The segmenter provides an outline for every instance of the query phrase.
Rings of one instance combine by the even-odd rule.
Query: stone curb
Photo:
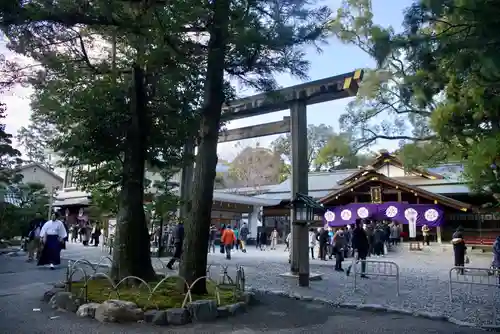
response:
[[[261,294],[284,297],[298,300],[323,304],[339,308],[348,309],[352,309],[375,312],[384,312],[404,315],[427,319],[437,321],[445,321],[461,327],[475,328],[482,329],[487,331],[500,332],[500,325],[479,325],[469,322],[462,321],[450,316],[440,313],[421,311],[414,311],[376,304],[343,303],[334,302],[328,299],[302,295],[295,293],[289,293],[285,291],[277,290],[271,290],[252,288],[250,287],[247,289],[255,294],[255,299],[258,300],[258,295]]]

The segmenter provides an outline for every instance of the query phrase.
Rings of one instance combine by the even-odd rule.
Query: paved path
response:
[[[211,269],[212,277],[217,278],[220,272],[220,264],[228,264],[232,278],[237,264],[244,265],[247,285],[256,288],[284,291],[307,296],[324,298],[341,303],[355,303],[378,304],[415,311],[424,311],[436,313],[443,313],[448,316],[452,316],[460,320],[480,324],[489,324],[493,322],[494,306],[498,309],[496,322],[500,323],[500,288],[491,286],[476,286],[470,290],[469,285],[461,284],[453,285],[453,303],[449,299],[449,271],[452,265],[452,251],[450,247],[437,245],[420,252],[409,252],[405,244],[398,252],[391,253],[385,258],[370,258],[371,260],[392,261],[400,267],[400,296],[396,295],[396,279],[391,277],[375,277],[369,280],[359,280],[358,288],[354,290],[352,277],[333,271],[333,261],[311,260],[311,271],[323,273],[323,280],[312,283],[309,289],[299,288],[296,281],[279,276],[283,273],[289,271],[288,256],[284,249],[261,251],[249,246],[247,253],[235,252],[231,261],[226,260],[221,253],[209,254],[208,262],[214,264]],[[86,258],[92,261],[97,261],[104,255],[99,248],[70,244],[62,257],[73,259]],[[471,253],[471,267],[488,268],[491,261],[491,254]],[[169,272],[164,268],[167,258],[156,259],[152,260],[157,271]],[[489,283],[495,282],[495,277],[489,277]],[[487,282],[488,277],[481,277],[482,282]],[[369,270],[377,270],[373,264]],[[466,277],[459,277],[460,280],[471,279]]]
[[[126,325],[102,324],[91,319],[78,318],[73,314],[52,310],[39,300],[45,289],[50,289],[51,283],[61,280],[64,276],[64,269],[52,271],[25,262],[23,258],[0,256],[0,333],[46,334],[87,333],[111,334],[144,333],[176,333],[180,334],[199,333],[243,334],[248,333],[326,333],[339,332],[347,334],[372,333],[444,333],[466,334],[484,333],[476,329],[458,327],[449,323],[405,316],[350,310],[340,310],[322,305],[292,300],[280,297],[265,297],[261,304],[252,308],[249,312],[225,321],[200,325],[191,325],[184,327],[154,327],[147,324],[132,324]]]

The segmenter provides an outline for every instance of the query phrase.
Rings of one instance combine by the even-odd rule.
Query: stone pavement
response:
[[[286,292],[290,294],[323,298],[338,303],[375,304],[412,311],[421,311],[452,316],[460,320],[483,325],[493,323],[495,309],[500,308],[500,288],[488,286],[481,287],[475,286],[471,289],[468,285],[457,284],[453,285],[453,303],[449,299],[449,272],[453,262],[452,248],[444,246],[434,246],[420,252],[411,252],[407,250],[408,245],[403,245],[398,251],[383,258],[370,258],[370,260],[393,261],[400,267],[400,296],[396,296],[396,280],[391,277],[373,277],[368,280],[358,280],[357,290],[353,286],[353,278],[333,270],[333,261],[311,261],[311,271],[323,273],[323,281],[312,282],[309,288],[298,287],[295,280],[278,276],[289,270],[286,253],[283,248],[273,251],[260,251],[250,246],[247,253],[235,252],[231,261],[226,260],[221,253],[209,254],[208,262],[213,264],[211,271],[212,277],[217,278],[220,272],[219,264],[228,264],[231,276],[234,277],[237,264],[244,266],[247,286],[257,289]],[[70,244],[62,256],[74,260],[82,257],[97,262],[103,255],[99,249]],[[471,253],[471,267],[488,268],[491,261],[491,255]],[[152,259],[157,271],[166,271],[163,267],[168,259]],[[500,323],[500,318],[497,311],[497,323]],[[351,260],[344,262],[345,267]]]
[[[384,313],[336,309],[323,304],[292,300],[281,297],[264,296],[260,304],[250,309],[248,313],[214,323],[164,328],[143,324],[102,324],[91,319],[77,317],[73,314],[49,309],[47,304],[41,303],[40,298],[44,291],[50,288],[51,283],[58,281],[64,276],[64,269],[52,271],[45,268],[37,268],[34,264],[26,263],[22,257],[0,256],[0,333],[47,334],[85,333],[96,334],[176,333],[180,334],[201,333],[213,334],[278,333],[325,333],[340,332],[346,334],[371,333],[402,333],[473,334],[484,332],[477,329],[460,327],[444,322]]]

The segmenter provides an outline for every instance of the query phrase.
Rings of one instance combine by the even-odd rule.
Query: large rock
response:
[[[64,310],[71,312],[76,312],[81,303],[71,292],[61,291],[54,294],[50,300],[49,304],[53,309],[57,309]]]
[[[255,295],[255,293],[251,292],[244,292],[242,296],[242,300],[245,304],[250,305],[251,305],[255,304],[256,300]]]
[[[228,305],[228,310],[230,315],[236,315],[242,313],[244,313],[247,305],[243,302],[239,302],[234,304]]]
[[[165,326],[168,325],[167,313],[163,310],[149,310],[144,313],[144,319],[147,323],[151,323],[155,325],[161,326]]]
[[[129,322],[136,322],[144,319],[144,313],[142,309],[138,308],[136,304],[132,302],[119,300],[107,300],[98,306],[95,312],[95,319],[101,322],[116,322],[120,323]]]
[[[226,306],[219,306],[217,309],[217,317],[220,318],[225,318],[230,316],[229,308]]]
[[[184,325],[190,322],[190,314],[188,310],[184,308],[170,308],[172,309],[167,309],[166,312],[168,324],[175,325]]]
[[[57,282],[53,284],[54,288],[63,289],[67,288],[66,287],[66,283],[64,282]]]
[[[47,303],[50,302],[50,301],[55,294],[59,292],[63,292],[65,290],[61,288],[53,288],[45,292],[42,298],[42,302],[43,301]]]
[[[144,312],[144,321],[147,323],[152,323],[153,319],[158,311],[159,310],[148,310]]]
[[[187,308],[193,321],[204,322],[212,321],[216,320],[217,316],[217,302],[214,300],[197,300],[187,304]]]
[[[88,303],[80,306],[76,312],[76,315],[80,317],[87,317],[94,318],[96,310],[100,305],[99,303]]]

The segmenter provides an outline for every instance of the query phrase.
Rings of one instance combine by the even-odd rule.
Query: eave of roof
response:
[[[326,196],[320,199],[320,202],[324,204],[332,199],[343,195],[352,189],[371,181],[376,181],[395,187],[399,187],[406,191],[414,193],[417,195],[428,199],[435,200],[444,205],[459,210],[466,211],[472,208],[471,205],[451,198],[428,191],[423,189],[385,176],[379,173],[373,171],[367,174],[353,182],[339,189],[335,190]]]
[[[403,163],[396,157],[392,155],[388,154],[381,154],[370,164],[342,180],[338,182],[339,185],[343,185],[356,179],[362,177],[364,173],[370,172],[374,169],[380,168],[382,166],[387,163],[397,167],[404,168]],[[410,171],[421,176],[432,180],[437,179],[445,179],[442,175],[418,168],[412,168]]]

